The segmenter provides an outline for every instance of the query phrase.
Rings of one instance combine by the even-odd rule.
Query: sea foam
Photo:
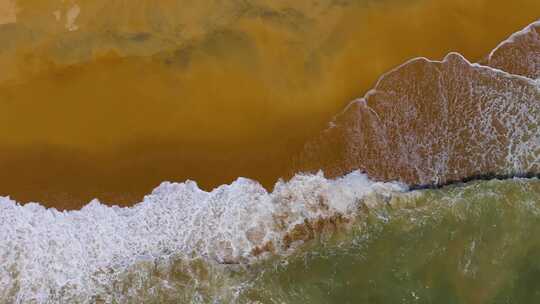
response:
[[[364,174],[353,172],[341,178],[327,180],[321,173],[314,175],[298,175],[288,182],[278,182],[273,192],[269,193],[255,181],[241,178],[229,185],[223,185],[210,192],[203,191],[192,181],[181,183],[163,183],[137,205],[128,208],[110,207],[94,200],[79,211],[67,211],[61,212],[32,203],[23,206],[8,198],[0,198],[0,274],[0,298],[19,303],[33,301],[44,303],[52,299],[61,300],[87,297],[113,283],[118,274],[140,261],[170,258],[202,258],[211,263],[249,263],[268,255],[285,254],[307,236],[297,236],[299,227],[311,226],[338,217],[345,219],[354,216],[363,198],[376,192],[384,195],[407,190],[404,185],[396,183],[379,183],[371,181]]]

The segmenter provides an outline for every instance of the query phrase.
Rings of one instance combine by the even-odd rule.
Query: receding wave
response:
[[[536,62],[539,57],[536,27],[534,23],[525,30],[513,36],[490,55],[489,62],[502,69],[506,63],[523,75],[513,74],[487,66],[471,63],[458,53],[451,53],[442,61],[433,61],[423,58],[416,58],[382,76],[376,86],[364,97],[353,102],[333,121],[331,125],[318,139],[307,145],[305,150],[298,160],[299,170],[306,170],[313,166],[323,169],[334,177],[354,169],[362,169],[371,177],[384,180],[399,180],[413,185],[443,184],[476,176],[489,175],[515,176],[540,173],[540,86],[537,81],[524,76],[536,77],[531,69],[540,67]],[[535,40],[529,44],[522,40]],[[519,66],[529,66],[526,71]]]

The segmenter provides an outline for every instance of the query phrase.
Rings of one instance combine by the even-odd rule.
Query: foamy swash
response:
[[[256,182],[241,178],[229,185],[223,185],[210,192],[200,190],[194,182],[164,183],[132,208],[108,207],[95,200],[79,211],[60,212],[34,204],[21,205],[7,198],[0,199],[0,299],[9,303],[96,302],[96,294],[106,294],[124,272],[140,262],[170,259],[200,259],[213,264],[249,264],[266,257],[290,253],[304,242],[352,221],[362,207],[386,203],[408,188],[397,182],[382,183],[372,181],[368,177],[400,180],[411,184],[426,183],[441,183],[478,174],[515,174],[538,173],[540,166],[540,86],[533,78],[534,73],[519,76],[490,67],[470,63],[458,54],[450,54],[442,63],[421,59],[412,60],[382,77],[374,90],[363,99],[354,102],[335,120],[335,126],[322,135],[320,140],[311,144],[303,157],[321,159],[321,165],[335,176],[358,168],[366,171],[368,175],[356,172],[334,179],[327,179],[322,174],[298,175],[288,182],[278,182],[270,194]],[[537,62],[538,54],[530,44],[535,41],[538,25],[532,25],[498,47],[489,57],[489,62],[521,62],[524,51],[528,62]],[[530,41],[525,49],[520,42],[524,40]],[[106,298],[102,300],[110,303],[119,299]],[[504,55],[506,61],[497,58]]]
[[[373,178],[385,180],[398,180],[414,185],[441,184],[481,175],[500,175],[509,176],[540,173],[540,86],[535,79],[540,73],[540,44],[539,33],[540,23],[534,23],[505,41],[491,53],[487,61],[493,67],[470,63],[459,54],[451,53],[441,62],[420,58],[413,59],[382,76],[375,87],[366,96],[351,103],[319,138],[308,145],[298,160],[300,170],[312,169],[311,164],[320,164],[331,176],[339,176],[354,169],[360,169]],[[509,68],[513,74],[497,68]]]
[[[532,79],[540,79],[540,22],[535,22],[524,29],[514,34],[494,49],[489,55],[487,59],[487,65],[507,72],[512,74],[525,76]]]

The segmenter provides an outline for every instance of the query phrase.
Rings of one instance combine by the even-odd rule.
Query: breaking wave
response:
[[[463,286],[462,279],[488,289],[485,299],[510,293],[515,299],[516,282],[526,279],[515,264],[521,259],[536,259],[534,232],[540,230],[540,183],[538,179],[493,180],[434,190],[417,190],[409,192],[403,184],[372,182],[362,173],[354,172],[332,181],[319,175],[298,175],[289,182],[279,182],[273,192],[268,193],[254,181],[242,179],[209,192],[201,191],[193,181],[180,184],[164,183],[137,205],[130,208],[109,207],[94,201],[79,211],[60,212],[33,204],[21,206],[6,198],[0,200],[0,226],[3,237],[0,247],[0,303],[122,303],[126,302],[165,303],[295,303],[324,303],[346,299],[364,302],[373,297],[390,302],[402,296],[414,301],[413,295],[428,297],[435,291],[448,291],[467,303],[479,290]],[[498,289],[487,288],[495,270],[499,274]],[[440,276],[442,281],[413,275],[414,270]],[[446,263],[456,263],[456,268],[447,273]],[[484,265],[485,255],[494,261],[492,266]],[[345,283],[361,288],[351,293]],[[506,273],[499,272],[501,265],[505,265]],[[396,292],[383,293],[387,288]]]
[[[0,277],[0,298],[21,302],[35,301],[42,303],[53,299],[58,301],[91,300],[93,295],[109,288],[119,274],[138,262],[146,260],[152,262],[172,257],[183,259],[201,258],[223,264],[234,264],[252,261],[263,256],[286,253],[298,243],[311,239],[324,230],[334,229],[354,216],[365,196],[382,195],[405,191],[405,186],[393,183],[374,183],[362,174],[356,172],[331,181],[319,175],[298,175],[290,181],[277,183],[273,192],[269,193],[259,184],[245,178],[208,192],[199,189],[195,183],[190,181],[181,184],[163,183],[140,203],[130,208],[109,207],[94,201],[78,211],[61,212],[34,204],[20,205],[6,198],[0,200],[0,229],[4,238],[0,244],[0,273],[7,274]]]

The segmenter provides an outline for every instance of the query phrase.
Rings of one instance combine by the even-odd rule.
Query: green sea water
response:
[[[480,181],[438,189],[412,191],[391,197],[371,197],[377,204],[363,204],[352,226],[325,233],[286,256],[279,256],[251,265],[224,265],[210,264],[201,260],[174,260],[140,263],[118,278],[118,283],[107,294],[122,294],[122,298],[112,299],[119,302],[172,303],[424,303],[536,303],[540,301],[540,225],[540,179],[513,179]]]

